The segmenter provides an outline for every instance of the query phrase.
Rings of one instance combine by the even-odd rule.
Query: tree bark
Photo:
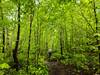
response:
[[[95,0],[93,0],[93,4],[94,12],[95,21],[96,29],[96,33],[99,33],[98,20],[96,12],[96,9]],[[100,40],[98,39],[98,35],[96,38],[97,44],[98,45],[100,44]],[[100,52],[99,54],[99,64],[100,62]],[[100,51],[100,46],[98,46],[98,51],[99,49]]]
[[[30,47],[31,38],[32,26],[33,17],[31,13],[30,16],[30,30],[29,37],[28,46],[28,50],[27,55],[28,53],[27,61],[27,65],[26,70],[28,74],[29,61],[29,59]]]
[[[14,67],[14,69],[15,67],[17,72],[19,69],[19,63],[17,55],[18,57],[18,52],[17,54],[18,50],[19,43],[20,37],[20,2],[18,2],[18,26],[17,37],[15,47],[13,51],[13,55],[14,63],[15,64]]]
[[[1,25],[3,26],[2,30],[2,34],[3,42],[2,41],[3,44],[2,53],[6,52],[5,51],[5,26]],[[1,6],[0,5],[1,13],[1,19],[3,22],[3,10]],[[0,0],[0,2],[1,4],[1,0]]]
[[[2,53],[5,53],[5,27],[3,27],[3,48]]]
[[[63,36],[64,38],[63,33],[63,28],[61,26],[60,33],[60,44],[61,56],[63,55],[64,44],[64,40]]]

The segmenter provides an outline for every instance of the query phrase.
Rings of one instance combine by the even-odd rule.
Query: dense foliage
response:
[[[81,72],[79,71],[84,70],[88,72],[92,72],[96,74],[100,74],[100,25],[100,0],[0,0],[0,58],[0,75],[48,75],[48,68],[46,63],[49,62],[55,61],[55,60],[60,62],[63,64],[71,64],[75,65],[76,72]],[[50,50],[52,54],[50,54],[51,56],[47,55],[49,50]]]

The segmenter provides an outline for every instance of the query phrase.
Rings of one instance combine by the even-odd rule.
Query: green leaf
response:
[[[3,69],[7,69],[11,67],[6,63],[2,63],[4,64],[0,64],[0,68]]]

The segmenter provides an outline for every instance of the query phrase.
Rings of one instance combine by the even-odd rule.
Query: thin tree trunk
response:
[[[19,69],[19,63],[18,59],[17,55],[18,57],[17,51],[18,53],[18,49],[20,37],[20,2],[18,2],[18,27],[17,36],[15,48],[14,47],[13,53],[14,65],[15,63],[14,69],[15,67],[17,72]]]
[[[60,33],[60,44],[61,56],[63,55],[64,44],[63,37],[63,28],[61,26]]]
[[[29,58],[30,48],[31,36],[32,29],[32,25],[33,17],[31,13],[30,18],[30,30],[29,37],[28,46],[28,50],[27,55],[28,53],[27,61],[27,65],[26,70],[28,74],[29,61]]]
[[[37,17],[37,21],[36,34],[36,67],[38,67],[38,61],[39,63],[38,59],[39,61],[40,49],[40,44],[41,32],[41,26],[39,25],[42,25],[38,22],[38,18]],[[38,15],[37,14],[37,16],[38,16]]]
[[[5,28],[3,26],[3,48],[2,53],[5,53]]]
[[[96,33],[99,33],[98,21],[97,17],[96,10],[95,0],[93,0],[94,13],[95,19],[96,29]],[[96,38],[97,44],[98,45],[100,44],[100,40],[98,39],[98,35]],[[99,64],[100,62],[100,52],[99,54]],[[100,51],[100,46],[98,46],[98,51],[99,49]]]
[[[6,52],[5,51],[5,26],[1,25],[3,26],[2,32],[3,40],[2,44],[3,43],[2,53]],[[1,19],[3,22],[3,10],[1,6],[0,5],[1,13]],[[1,2],[1,0],[0,0],[0,4]]]
[[[9,45],[9,30],[10,29],[6,28],[6,44],[7,42],[6,46],[6,50],[8,50],[10,46]]]

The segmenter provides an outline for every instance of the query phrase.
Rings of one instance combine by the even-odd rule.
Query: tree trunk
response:
[[[17,55],[19,43],[20,37],[20,2],[18,2],[18,27],[17,36],[15,48],[14,47],[13,53],[14,65],[15,63],[14,68],[16,68],[16,71],[20,70],[19,69],[19,64],[18,57],[17,56],[19,55]]]
[[[5,53],[5,27],[3,27],[3,48],[2,53]]]
[[[29,61],[29,57],[30,47],[31,38],[32,26],[33,17],[31,13],[30,18],[30,30],[29,37],[28,46],[28,50],[27,55],[28,53],[27,61],[27,65],[26,70],[28,74],[28,72]]]
[[[97,16],[96,13],[96,9],[95,0],[93,0],[94,13],[95,20],[96,28],[96,33],[99,33],[99,29]],[[100,44],[100,40],[98,39],[98,35],[96,38],[97,44],[98,45]],[[99,54],[99,64],[100,62],[100,52]],[[100,51],[100,46],[98,46],[98,51],[99,49]]]
[[[3,44],[2,53],[6,52],[5,51],[5,26],[2,25],[3,29],[2,30],[3,42],[2,41]],[[1,19],[3,22],[3,10],[1,6],[0,5],[1,15]],[[0,4],[1,2],[1,0],[0,0]]]
[[[64,40],[63,36],[64,38],[63,33],[63,28],[61,26],[60,33],[60,44],[61,56],[63,55],[64,44]]]

